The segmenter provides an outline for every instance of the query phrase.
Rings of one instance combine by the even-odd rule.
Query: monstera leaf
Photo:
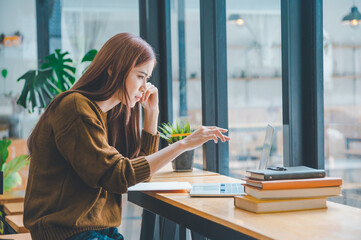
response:
[[[72,59],[68,58],[68,52],[63,53],[57,48],[55,52],[45,57],[45,62],[38,71],[34,70],[30,70],[20,77],[17,81],[24,79],[25,83],[21,95],[16,103],[28,109],[29,112],[34,112],[34,108],[45,108],[56,95],[71,88],[76,80],[75,77],[76,68],[72,66]],[[86,53],[81,62],[87,62],[92,61],[97,53],[97,50],[93,49]]]
[[[54,72],[50,78],[50,79],[62,92],[67,90],[71,88],[75,81],[75,77],[74,75],[77,69],[70,65],[73,61],[69,58],[64,58],[69,54],[68,52],[62,53],[61,54],[60,49],[55,49],[55,53],[51,54],[46,57],[45,58],[46,61],[41,67],[43,70],[51,68]]]
[[[81,62],[84,63],[82,62],[87,62],[91,61],[89,62],[93,61],[93,60],[97,53],[97,50],[95,49],[91,49],[93,50],[88,51],[83,58]]]
[[[81,63],[86,62],[92,62],[96,55],[98,51],[94,49],[93,49],[89,51],[88,51],[83,58],[81,62]],[[85,68],[82,73],[83,73],[88,69],[89,65],[86,67]]]
[[[25,83],[22,91],[17,103],[25,108],[28,108],[29,112],[34,112],[35,107],[41,108],[45,108],[55,96],[58,93],[62,92],[51,80],[53,70],[51,68],[43,70],[30,70],[20,77],[17,81],[24,79]],[[53,94],[55,90],[56,94]]]

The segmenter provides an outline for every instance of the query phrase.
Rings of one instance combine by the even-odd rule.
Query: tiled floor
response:
[[[118,227],[118,231],[124,236],[125,240],[139,240],[140,236],[141,222],[142,208],[141,208],[134,204],[127,201],[127,194],[123,194],[122,199],[122,205],[123,209],[122,218],[122,222],[120,226]]]

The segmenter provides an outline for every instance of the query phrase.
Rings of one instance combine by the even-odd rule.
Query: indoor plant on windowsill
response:
[[[162,127],[159,127],[160,131],[160,136],[168,142],[168,144],[171,144],[183,139],[189,135],[191,133],[190,124],[186,121],[179,123],[177,122],[173,125],[169,123],[162,123]],[[173,160],[172,163],[173,171],[192,171],[193,169],[193,162],[194,150],[192,150],[183,153]]]

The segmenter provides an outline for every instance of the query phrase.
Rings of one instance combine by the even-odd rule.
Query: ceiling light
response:
[[[342,23],[348,25],[350,25],[352,27],[357,27],[360,23],[361,25],[361,14],[356,6],[354,6],[351,8],[351,12],[342,19]]]
[[[228,21],[231,22],[233,22],[237,24],[239,26],[245,25],[243,24],[245,23],[244,18],[243,20],[239,14],[232,14],[228,17]]]

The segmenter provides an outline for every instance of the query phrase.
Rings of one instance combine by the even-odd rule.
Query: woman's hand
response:
[[[218,142],[218,138],[223,142],[231,140],[229,139],[231,138],[227,136],[222,134],[228,131],[229,130],[213,126],[211,127],[202,126],[190,135],[182,140],[181,140],[183,145],[184,145],[186,151],[194,149],[201,145],[210,140],[212,140],[216,143]]]
[[[170,145],[152,154],[145,157],[149,164],[150,170],[151,175],[168,163],[180,154],[184,152],[184,151],[188,151],[193,149],[197,147],[210,140],[213,140],[216,144],[219,138],[223,142],[230,140],[230,137],[221,134],[229,131],[226,129],[215,127],[201,127],[194,132],[190,135],[185,138]]]
[[[158,101],[159,103],[158,96],[158,89],[152,84],[148,82],[146,85],[147,89],[146,90],[143,94],[141,99],[140,102],[143,107],[145,112],[155,112],[153,111],[159,112],[159,106]]]
[[[159,111],[158,98],[158,90],[155,86],[150,83],[145,84],[147,88],[146,90],[143,94],[141,99],[140,102],[144,109],[144,124],[143,129],[149,133],[154,134],[158,133],[157,132],[157,128]]]

